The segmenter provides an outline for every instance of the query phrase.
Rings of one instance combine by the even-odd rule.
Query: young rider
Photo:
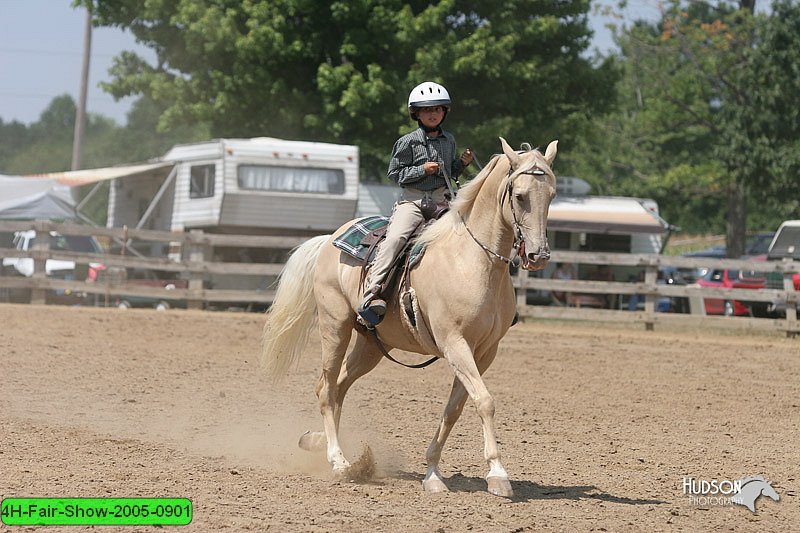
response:
[[[454,136],[450,132],[442,130],[441,125],[450,109],[451,100],[448,92],[442,85],[432,82],[424,82],[413,89],[409,94],[408,107],[409,116],[419,124],[418,129],[399,138],[394,144],[388,170],[388,177],[401,187],[401,195],[394,207],[384,241],[380,244],[366,283],[364,298],[357,311],[370,326],[378,325],[386,311],[386,302],[381,294],[387,276],[399,254],[415,229],[425,219],[421,207],[423,202],[439,204],[454,197],[450,179],[456,179],[474,158],[468,148],[460,157],[456,157],[456,144]]]

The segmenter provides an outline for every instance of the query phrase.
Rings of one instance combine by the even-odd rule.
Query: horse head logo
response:
[[[741,488],[739,492],[731,497],[731,502],[741,505],[746,506],[751,512],[755,513],[755,502],[759,496],[764,495],[776,501],[780,501],[780,497],[770,483],[761,476],[750,476],[740,479],[737,483],[741,484]]]

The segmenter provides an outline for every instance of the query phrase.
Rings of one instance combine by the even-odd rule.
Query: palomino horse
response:
[[[423,258],[410,274],[415,320],[410,320],[396,297],[392,299],[377,332],[386,349],[394,348],[446,359],[455,374],[450,395],[438,428],[426,454],[427,472],[422,485],[427,492],[448,491],[437,466],[445,443],[469,396],[474,402],[482,422],[489,493],[511,498],[513,491],[499,454],[494,419],[495,405],[481,377],[496,357],[499,342],[512,324],[515,314],[515,296],[506,255],[516,248],[523,269],[542,270],[551,256],[546,235],[548,208],[555,195],[555,177],[550,167],[557,153],[557,141],[551,142],[543,156],[538,150],[515,152],[500,138],[504,154],[494,157],[475,179],[461,189],[449,212],[423,232],[419,240],[427,245]],[[284,267],[272,307],[267,316],[262,342],[262,362],[273,377],[279,380],[299,357],[317,319],[323,352],[322,371],[316,390],[324,425],[324,433],[318,432],[304,435],[300,446],[321,448],[326,439],[327,457],[336,477],[347,477],[350,466],[339,445],[338,430],[344,396],[355,380],[372,370],[382,359],[381,351],[357,324],[355,311],[361,299],[359,262],[332,246],[333,238],[350,226],[349,222],[333,236],[314,237],[296,249]],[[358,335],[350,352],[346,353],[353,333]]]

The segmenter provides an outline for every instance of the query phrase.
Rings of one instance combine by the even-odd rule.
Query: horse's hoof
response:
[[[334,479],[338,481],[343,481],[359,483],[369,482],[375,476],[375,462],[373,454],[370,447],[365,445],[360,458],[352,464],[346,463],[340,467],[334,467],[333,471]]]
[[[350,481],[348,474],[349,468],[349,464],[345,467],[334,467],[332,471],[333,476],[333,480],[339,482],[346,481]]]
[[[509,498],[513,498],[513,490],[509,480],[505,478],[495,477],[488,477],[487,480],[488,486],[488,490],[491,494],[502,497]]]
[[[441,479],[437,478],[432,478],[423,480],[423,487],[424,491],[431,494],[436,493],[449,492],[448,488]]]
[[[324,432],[314,432],[308,431],[299,438],[298,446],[305,451],[313,452],[324,451],[327,445],[327,441]]]

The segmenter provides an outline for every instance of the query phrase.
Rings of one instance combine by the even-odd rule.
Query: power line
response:
[[[10,48],[0,47],[0,52],[41,55],[54,56],[64,56],[69,57],[82,56],[82,52],[77,50],[73,51],[57,50],[34,49],[18,48]],[[93,56],[102,57],[114,57],[118,54],[101,53],[93,53]]]
[[[51,99],[68,94],[74,98],[74,95],[69,91],[65,91],[57,94],[47,93],[41,93],[29,92],[21,93],[0,89],[0,95],[6,97],[22,99]],[[96,97],[92,96],[92,101],[98,101],[118,103],[116,99],[110,98]]]

